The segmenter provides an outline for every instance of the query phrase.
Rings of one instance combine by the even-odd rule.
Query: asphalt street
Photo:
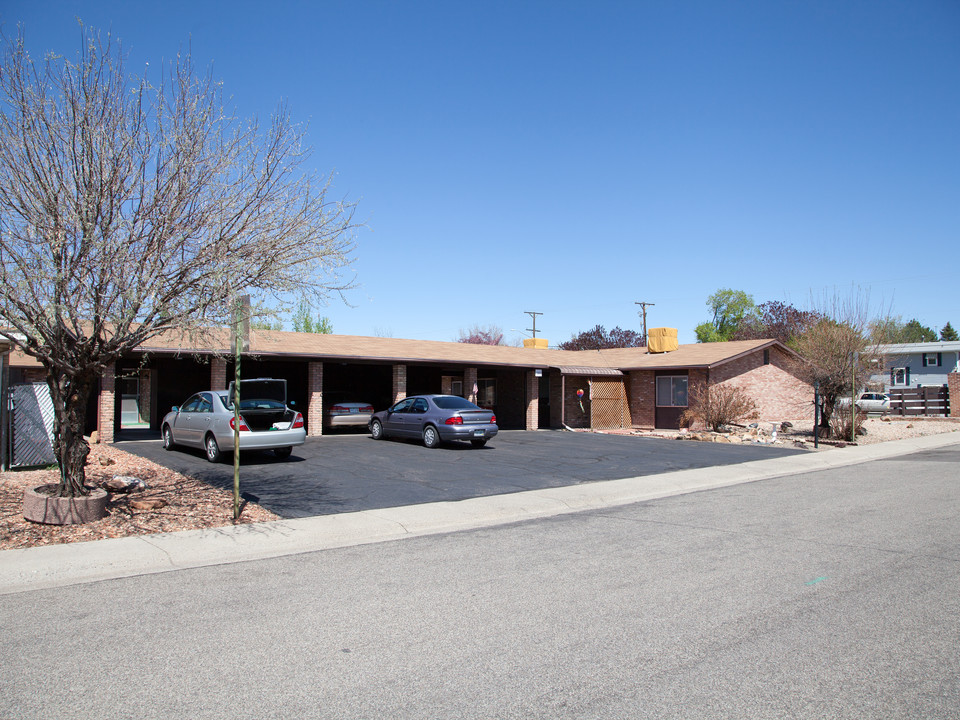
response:
[[[690,718],[958,718],[960,708],[960,445],[907,456],[496,527],[12,594],[1,597],[0,718]]]
[[[716,444],[586,433],[505,431],[479,450],[465,443],[453,443],[431,450],[416,442],[400,440],[375,441],[366,434],[339,434],[310,438],[284,462],[267,453],[242,454],[241,489],[258,497],[261,505],[287,519],[463,499],[622,478],[652,475],[678,470],[737,464],[754,460],[787,456],[805,452],[788,446]],[[180,449],[166,452],[158,441],[120,443],[118,447],[220,487],[233,490],[233,464],[209,464],[200,450]]]

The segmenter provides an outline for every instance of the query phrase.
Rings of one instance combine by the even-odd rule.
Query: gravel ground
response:
[[[868,444],[949,432],[960,431],[960,419],[893,418],[868,418],[864,425],[867,433],[857,438],[857,444]]]
[[[232,525],[233,500],[232,494],[125,452],[113,445],[92,445],[87,468],[88,484],[99,486],[117,476],[133,476],[146,481],[146,490],[132,494],[111,493],[107,519],[82,525],[58,526],[38,524],[24,519],[22,513],[23,490],[57,482],[59,473],[54,469],[7,472],[0,474],[0,550],[146,534]],[[960,430],[960,419],[929,419],[869,418],[864,424],[867,433],[858,437],[857,444],[867,444]],[[813,449],[812,431],[795,427],[778,434],[777,444],[794,444]],[[244,507],[239,523],[250,523],[276,520],[280,517],[251,502]],[[130,505],[130,499],[158,498],[167,502],[166,506],[153,510],[135,510]],[[633,430],[622,433],[644,436],[676,437],[679,433],[639,431]],[[761,422],[759,440],[765,443],[773,442],[768,429]],[[829,451],[843,443],[821,441],[820,451]],[[737,440],[754,443],[759,439],[744,432]]]
[[[904,418],[888,417],[869,417],[862,425],[863,433],[857,437],[855,445],[864,445],[941,433],[960,431],[960,418]],[[766,444],[791,444],[813,450],[813,436],[812,427],[805,428],[796,426],[778,432],[776,441],[772,437],[773,423],[760,422],[757,430],[739,429],[729,434],[721,434],[724,440],[729,439],[735,442],[760,442]],[[709,441],[716,440],[718,434],[701,431],[626,430],[612,432],[645,436]],[[841,441],[833,439],[821,439],[819,450],[825,451],[839,446],[850,445],[850,441]]]

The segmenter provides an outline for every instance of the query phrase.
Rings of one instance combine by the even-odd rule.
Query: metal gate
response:
[[[591,428],[596,429],[621,429],[630,426],[631,422],[628,407],[624,383],[622,378],[592,378],[590,392],[591,400]]]
[[[53,448],[54,409],[48,386],[44,383],[10,385],[8,396],[9,422],[8,430],[10,467],[50,465],[57,461]]]

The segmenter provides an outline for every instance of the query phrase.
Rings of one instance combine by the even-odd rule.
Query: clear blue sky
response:
[[[512,341],[531,323],[524,311],[538,311],[537,333],[555,343],[596,324],[639,329],[636,301],[652,302],[647,325],[678,327],[681,342],[694,342],[694,326],[710,318],[705,298],[722,286],[745,290],[758,302],[777,299],[806,308],[812,296],[863,287],[874,305],[938,329],[948,321],[960,328],[960,4],[955,0],[779,2],[640,2],[331,2],[0,0],[0,20],[8,36],[23,22],[30,51],[77,52],[80,35],[74,18],[113,32],[130,52],[131,71],[170,57],[189,42],[198,66],[212,65],[241,115],[266,117],[285,98],[295,119],[307,122],[318,172],[336,171],[334,193],[356,201],[367,228],[359,233],[355,269],[360,287],[348,295],[352,308],[336,302],[323,309],[337,333],[451,340],[472,323],[500,325]]]

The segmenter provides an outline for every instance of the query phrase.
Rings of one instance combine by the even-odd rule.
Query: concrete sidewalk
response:
[[[435,503],[219,528],[0,551],[0,595],[146,574],[259,559],[492,526],[557,515],[611,507],[738,484],[841,467],[960,444],[960,431],[878,444],[838,449],[731,465],[679,471],[658,475],[589,483],[450,502]]]

